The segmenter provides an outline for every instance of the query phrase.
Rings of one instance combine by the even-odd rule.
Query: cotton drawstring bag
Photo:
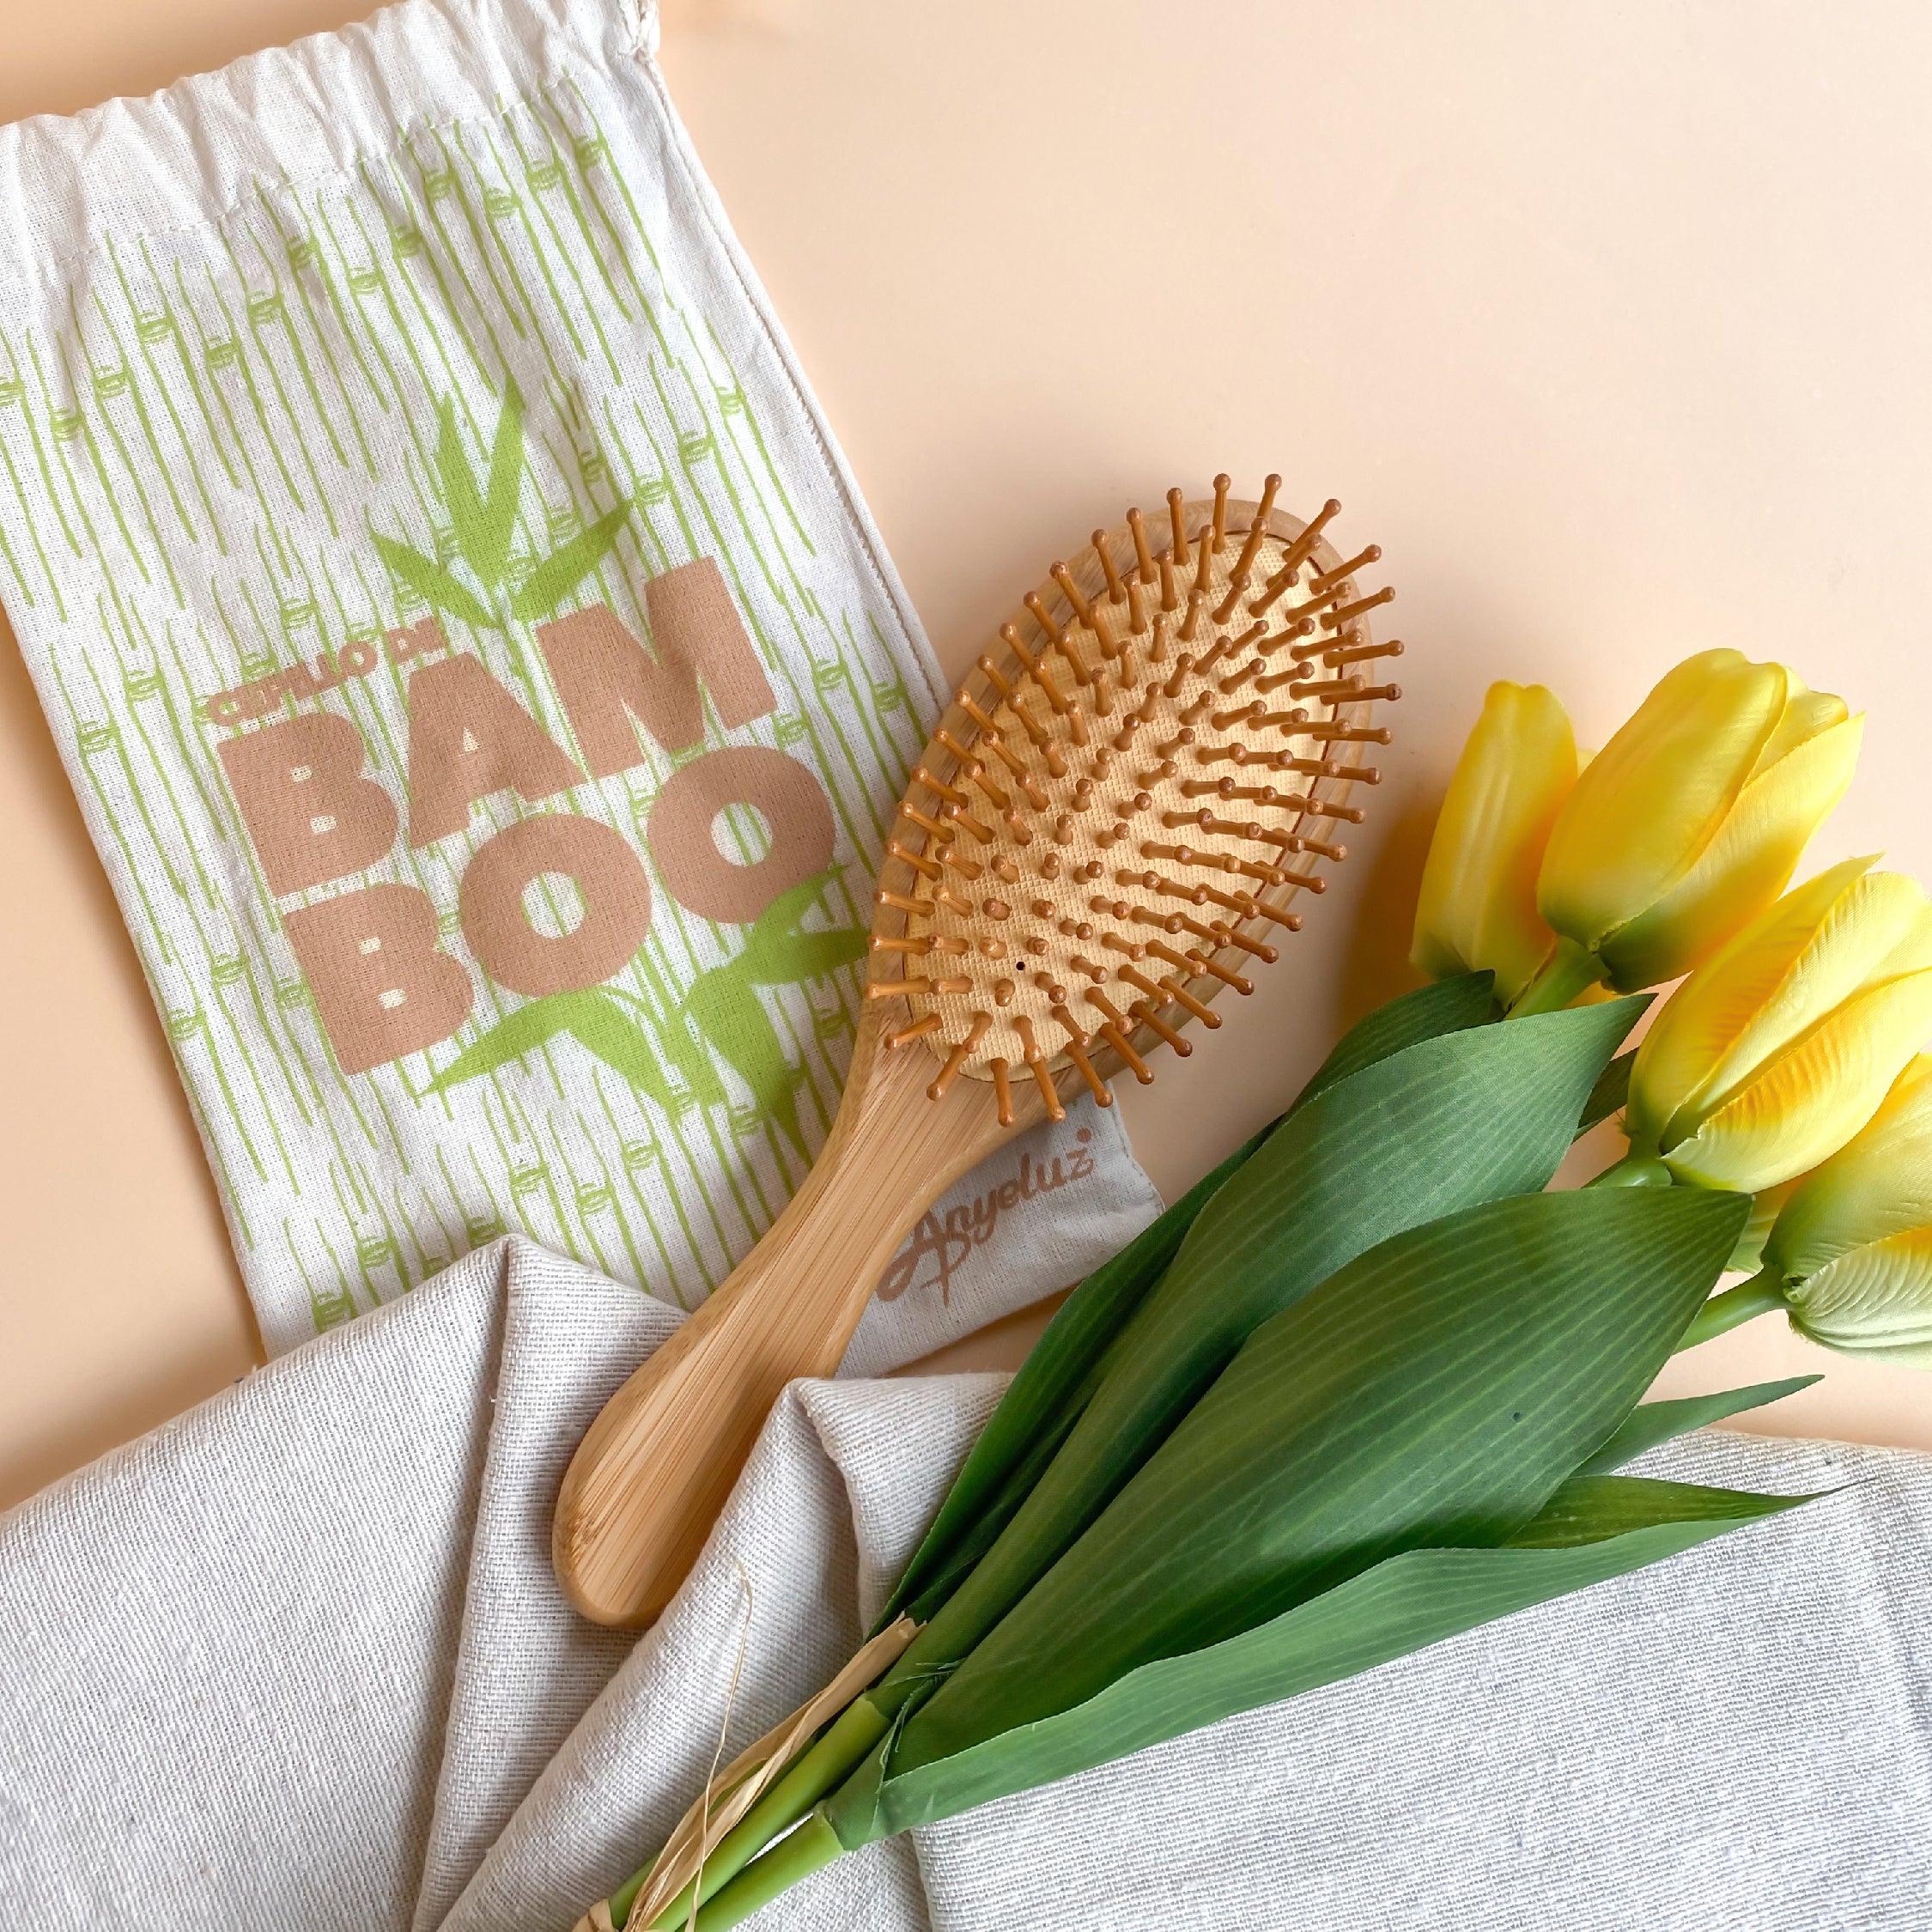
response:
[[[720,1282],[800,1182],[836,1108],[860,998],[872,884],[896,799],[944,694],[914,611],[664,93],[649,0],[404,0],[371,20],[135,100],[0,130],[0,590],[153,987],[271,1352],[388,1300],[506,1230],[688,1306]],[[1157,1206],[1112,1115],[1086,1109],[1010,1145],[927,1216],[885,1280],[854,1349],[866,1369],[901,1361],[1076,1277],[1135,1230]]]

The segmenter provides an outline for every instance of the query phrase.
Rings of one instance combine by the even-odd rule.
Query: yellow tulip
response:
[[[1564,941],[1521,1011],[1562,1005],[1593,980],[1626,992],[1667,982],[1692,969],[1770,905],[1788,883],[1805,845],[1848,787],[1863,727],[1838,696],[1809,691],[1787,668],[1724,649],[1703,652],[1672,669],[1582,774],[1552,826],[1537,888],[1540,913]]]
[[[1873,1120],[1846,1146],[1804,1180],[1779,1214],[1765,1247],[1765,1272],[1781,1285],[1794,1327],[1830,1347],[1899,1358],[1932,1368],[1932,1055],[1921,1055],[1899,1078]]]
[[[1932,1368],[1932,1055],[1920,1055],[1900,1074],[1870,1121],[1840,1150],[1789,1189],[1765,1242],[1762,1271],[1753,1279],[1712,1298],[1686,1338],[1686,1346],[1774,1308],[1785,1311],[1795,1329],[1827,1347]]]
[[[1902,874],[1869,872],[1870,858],[1847,860],[1799,887],[1757,918],[1687,979],[1665,1004],[1633,1060],[1625,1124],[1637,1162],[1658,1162],[1676,1182],[1757,1194],[1806,1172],[1831,1157],[1872,1118],[1898,1073],[1932,1035],[1932,907],[1916,882]]]
[[[1570,721],[1555,696],[1542,686],[1500,682],[1492,685],[1446,791],[1423,873],[1411,957],[1417,968],[1437,979],[1480,969],[1494,971],[1497,994],[1506,1002],[1515,998],[1547,958],[1556,939],[1536,910],[1536,878],[1552,822],[1577,778],[1577,756]]]

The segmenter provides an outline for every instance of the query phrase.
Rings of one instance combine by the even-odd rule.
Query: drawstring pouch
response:
[[[0,599],[4,601],[158,1003],[270,1351],[379,1305],[506,1231],[690,1307],[725,1279],[801,1181],[836,1109],[860,998],[872,883],[896,799],[945,694],[914,612],[664,91],[653,6],[631,0],[403,0],[371,20],[133,100],[0,130]],[[1076,1277],[1131,1235],[1157,1206],[1112,1115],[1087,1109],[1012,1142],[933,1209],[895,1262],[854,1347],[857,1367],[901,1362]]]

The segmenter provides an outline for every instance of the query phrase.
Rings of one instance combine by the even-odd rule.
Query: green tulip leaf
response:
[[[1458,1030],[1419,1041],[1341,1079],[1294,1109],[1204,1207],[1175,1257],[1111,1343],[1104,1371],[1060,1449],[993,1547],[936,1613],[907,1660],[907,1671],[962,1656],[1044,1572],[1168,1437],[1258,1327],[1376,1242],[1475,1202],[1541,1190],[1569,1148],[1585,1097],[1643,1005],[1633,999]]]
[[[1161,1279],[1210,1199],[1256,1151],[1285,1115],[1240,1147],[1073,1291],[1030,1353],[983,1431],[882,1615],[882,1626],[910,1605],[922,1623],[1012,1518],[1092,1394],[1103,1360],[1129,1319]],[[1420,1042],[1481,1024],[1493,1016],[1490,975],[1477,974],[1423,987],[1376,1010],[1352,1028],[1293,1103],[1298,1109],[1328,1087]]]
[[[1559,1485],[1538,1513],[1501,1546],[1511,1550],[1545,1550],[1565,1548],[1642,1528],[1666,1517],[1721,1525],[1750,1522],[1819,1498],[1817,1494],[1781,1497],[1652,1479],[1580,1472]]]
[[[1366,1016],[1342,1037],[1302,1091],[1296,1104],[1304,1104],[1335,1084],[1414,1043],[1492,1022],[1497,1014],[1492,974],[1487,970],[1454,976],[1426,985],[1388,1002]]]
[[[467,587],[450,574],[442,564],[407,545],[372,532],[372,539],[386,568],[396,580],[412,589],[434,607],[454,616],[477,629],[501,628],[497,619]]]
[[[512,615],[523,621],[534,622],[550,618],[586,575],[598,566],[613,546],[617,535],[631,513],[628,500],[562,544],[537,565],[511,599]]]
[[[1480,1625],[1648,1566],[1807,1500],[1613,1478],[1588,1492],[1569,1487],[1504,1548],[1418,1548],[1388,1558],[1281,1615],[1216,1643],[1145,1663],[1088,1699],[1044,1720],[908,1768],[895,1761],[911,1725],[885,1742],[828,1807],[832,1824],[848,1848],[1102,1765],[1224,1718],[1334,1684]]]
[[[1635,1048],[1618,1055],[1607,1066],[1589,1096],[1579,1121],[1579,1135],[1621,1111],[1627,1102],[1631,1070],[1636,1056]]]
[[[1359,1255],[1264,1324],[1102,1516],[975,1647],[905,1728],[901,1759],[908,1767],[1053,1716],[1145,1663],[1235,1637],[1407,1547],[1499,1545],[1518,1531],[1629,1414],[1722,1270],[1747,1205],[1741,1198],[1690,1191],[1582,1190],[1492,1200],[1400,1232]]]
[[[1262,1144],[1266,1129],[1232,1154],[1074,1289],[1027,1356],[973,1449],[878,1620],[881,1628],[909,1606],[917,1621],[928,1621],[935,1604],[1012,1518],[1091,1397],[1100,1364],[1128,1318],[1162,1276],[1207,1201]]]
[[[1686,1433],[1776,1401],[1819,1382],[1821,1375],[1803,1375],[1728,1391],[1643,1404],[1637,1407],[1601,1449],[1581,1466],[1578,1474],[1594,1474],[1616,1469],[1649,1450]]]

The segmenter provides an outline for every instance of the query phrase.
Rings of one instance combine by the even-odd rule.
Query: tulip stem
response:
[[[701,1887],[688,1886],[653,1922],[653,1932],[682,1932],[696,1905],[708,1901],[785,1832],[794,1827],[860,1764],[890,1725],[889,1713],[862,1692],[754,1805],[739,1824],[723,1838],[705,1861]],[[640,1881],[648,1875],[648,1867],[625,1887],[627,1911]],[[621,1926],[624,1922],[617,1917],[614,1898],[612,1917]],[[713,1921],[707,1911],[703,1922],[708,1929]]]
[[[1563,1010],[1603,976],[1595,957],[1571,940],[1561,939],[1510,1008],[1508,1018],[1518,1018]]]
[[[1788,1304],[1771,1270],[1764,1270],[1751,1279],[1708,1299],[1685,1333],[1674,1352],[1683,1352],[1760,1315],[1785,1308]]]
[[[1613,1164],[1594,1176],[1583,1185],[1591,1188],[1642,1188],[1668,1187],[1674,1183],[1669,1169],[1659,1159],[1631,1151]]]
[[[703,1932],[727,1932],[793,1886],[843,1855],[845,1849],[822,1811],[814,1811],[794,1830],[763,1852],[720,1890],[702,1916],[691,1915]]]

